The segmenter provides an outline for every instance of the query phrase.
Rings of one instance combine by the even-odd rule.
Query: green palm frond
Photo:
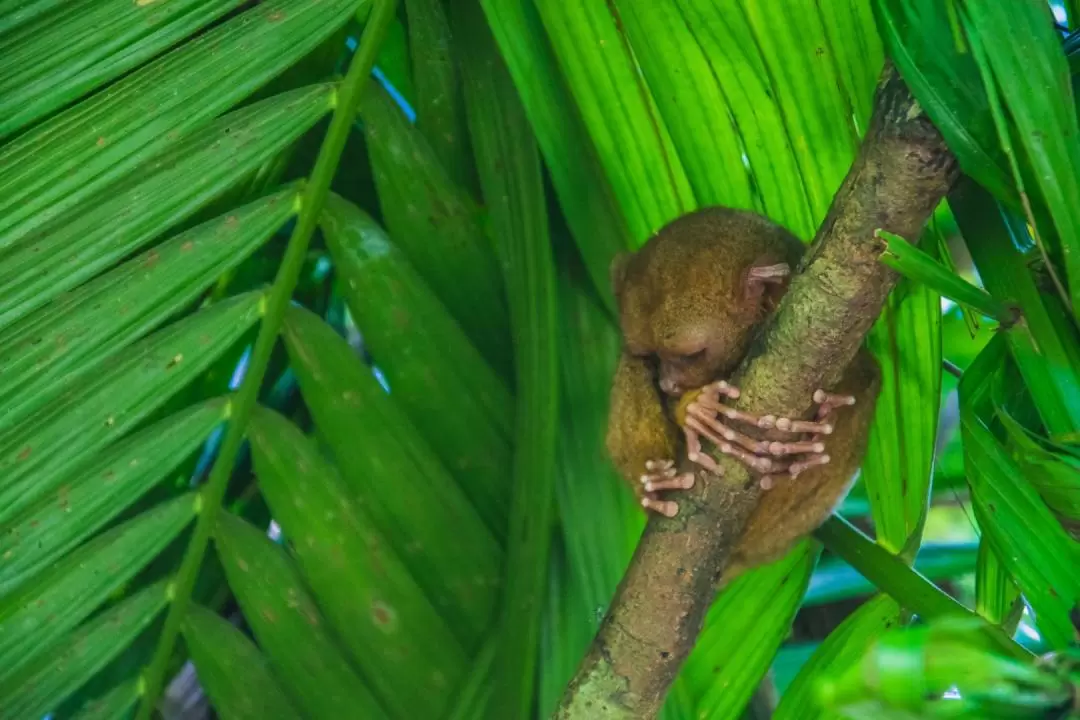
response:
[[[609,262],[681,214],[713,203],[760,211],[810,242],[856,155],[884,59],[891,58],[969,175],[937,212],[921,243],[920,267],[898,285],[867,341],[884,372],[870,445],[856,488],[818,540],[808,538],[778,562],[746,574],[720,593],[663,710],[667,720],[737,718],[793,652],[779,652],[794,631],[801,649],[775,714],[787,720],[959,707],[963,718],[1060,708],[1075,673],[1036,664],[1009,638],[1018,626],[1066,655],[1077,640],[1080,505],[1079,144],[1071,63],[1042,0],[794,0],[780,12],[766,0],[404,0],[95,0],[0,0],[0,719],[151,717],[170,678],[190,659],[213,709],[222,718],[548,718],[602,620],[645,522],[603,451],[608,389],[620,342],[608,276]],[[942,506],[970,501],[981,539],[922,546]],[[825,637],[803,638],[802,616],[856,597]],[[942,296],[958,288],[993,317],[942,313]],[[926,700],[958,683],[970,692],[962,706]],[[948,414],[958,385],[959,432]],[[929,670],[905,677],[897,661]],[[963,378],[942,374],[946,358]]]

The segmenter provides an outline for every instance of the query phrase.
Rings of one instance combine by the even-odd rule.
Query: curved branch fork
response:
[[[852,360],[896,280],[896,275],[877,260],[884,248],[874,232],[878,227],[914,240],[959,173],[954,157],[890,64],[878,84],[872,121],[857,157],[785,298],[762,338],[732,380],[743,392],[737,407],[748,412],[803,416],[815,389],[832,385],[838,373]],[[679,669],[692,648],[730,556],[762,491],[742,465],[720,456],[725,475],[697,485],[680,498],[681,513],[673,519],[652,517],[597,637],[564,696],[556,717],[563,720],[655,718]],[[693,469],[682,457],[683,471]]]

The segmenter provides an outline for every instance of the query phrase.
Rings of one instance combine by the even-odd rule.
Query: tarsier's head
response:
[[[655,363],[658,385],[664,393],[674,396],[730,375],[747,351],[755,330],[787,289],[787,268],[794,268],[803,245],[784,229],[759,216],[723,208],[710,208],[679,218],[651,238],[636,254],[618,256],[611,267],[625,349],[635,356],[646,357]]]

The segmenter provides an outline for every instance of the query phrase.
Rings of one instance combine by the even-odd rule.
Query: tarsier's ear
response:
[[[632,254],[625,252],[620,252],[614,257],[609,268],[611,287],[617,301],[621,293],[625,278],[627,265]]]
[[[748,299],[759,302],[766,312],[770,312],[775,308],[786,291],[791,278],[791,267],[786,263],[756,264],[751,266],[747,272],[746,281],[746,295]]]

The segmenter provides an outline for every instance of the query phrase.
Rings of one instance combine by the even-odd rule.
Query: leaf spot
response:
[[[382,601],[376,600],[372,602],[371,611],[371,616],[374,623],[378,626],[385,629],[393,629],[388,626],[396,624],[397,614],[392,608]]]

